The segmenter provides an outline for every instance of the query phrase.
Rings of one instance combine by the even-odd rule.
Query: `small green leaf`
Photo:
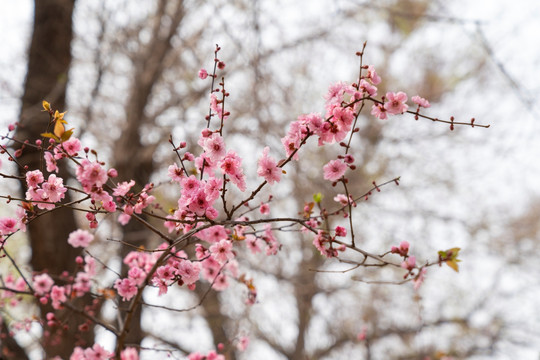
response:
[[[315,202],[315,203],[319,204],[322,200],[323,196],[320,192],[313,195],[313,199]]]

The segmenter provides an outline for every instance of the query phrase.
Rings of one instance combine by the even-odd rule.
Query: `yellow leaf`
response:
[[[457,262],[460,260],[454,259],[456,260],[452,260],[446,261],[446,264],[455,271],[458,272],[459,272],[459,268]]]
[[[47,101],[43,100],[42,105],[44,110],[46,111],[50,111],[50,105]]]
[[[65,131],[65,127],[61,120],[59,119],[58,118],[55,122],[53,133],[59,138],[61,138]]]

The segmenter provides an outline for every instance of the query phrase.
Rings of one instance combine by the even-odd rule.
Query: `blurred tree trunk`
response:
[[[40,111],[42,100],[47,99],[56,110],[64,111],[66,106],[66,90],[71,59],[71,43],[73,38],[72,17],[75,0],[36,0],[35,5],[33,33],[29,51],[27,72],[24,87],[20,117],[16,138],[23,140],[40,138],[40,134],[46,130],[49,119],[48,115]],[[27,227],[32,249],[31,265],[34,271],[39,272],[47,270],[56,280],[62,271],[72,271],[76,268],[74,258],[81,253],[67,244],[68,235],[77,228],[73,210],[66,208],[59,208],[32,221]],[[76,343],[81,345],[93,343],[93,330],[82,333],[77,330],[77,326],[84,322],[83,318],[67,311],[58,318],[70,326],[59,334],[52,329],[50,337],[43,337],[42,343],[46,358],[51,358],[58,355],[63,358],[69,357]],[[41,169],[43,165],[42,152],[26,147],[18,161],[30,170]],[[67,169],[61,165],[59,175],[66,180],[69,176]],[[43,317],[50,310],[50,306],[39,305]],[[19,169],[19,174],[24,175],[26,169]],[[25,185],[23,181],[21,190],[25,192]],[[71,201],[66,193],[66,202]]]

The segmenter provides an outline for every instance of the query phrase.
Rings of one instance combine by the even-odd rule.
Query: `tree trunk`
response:
[[[24,87],[19,124],[16,135],[17,139],[33,141],[40,138],[40,134],[46,131],[49,119],[48,115],[42,112],[41,103],[45,98],[54,108],[64,112],[66,105],[66,91],[71,60],[71,44],[73,36],[72,25],[72,17],[75,0],[35,0],[34,27],[29,51],[27,72]],[[34,271],[39,272],[46,270],[54,279],[63,271],[73,271],[75,267],[75,257],[81,253],[67,244],[68,235],[77,228],[73,211],[67,208],[59,208],[30,222],[28,228],[32,251],[31,264]],[[67,331],[57,332],[53,329],[44,328],[46,332],[50,332],[51,336],[44,336],[42,343],[46,358],[57,356],[68,359],[76,343],[84,346],[93,343],[93,330],[81,334],[77,329],[78,325],[84,322],[83,318],[67,312],[56,316],[61,320],[65,320],[68,327]],[[24,175],[26,170],[43,169],[42,152],[26,147],[18,161],[28,169],[19,169],[19,175]],[[67,169],[61,163],[59,174],[66,181],[69,176]],[[52,309],[48,306],[40,305],[42,318]],[[25,185],[23,181],[21,190],[25,192]],[[71,201],[67,195],[65,201]]]

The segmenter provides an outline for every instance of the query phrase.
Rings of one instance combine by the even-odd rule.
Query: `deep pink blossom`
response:
[[[201,68],[198,73],[198,77],[203,80],[207,78],[208,76],[207,70],[206,70],[203,68]]]

